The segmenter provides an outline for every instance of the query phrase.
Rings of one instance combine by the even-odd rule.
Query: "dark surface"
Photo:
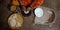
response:
[[[60,1],[59,3],[60,0],[45,0],[45,2],[42,6],[48,7],[54,9],[56,16],[56,23],[51,27],[40,25],[33,26],[31,25],[33,21],[32,21],[34,17],[32,13],[32,15],[28,17],[24,17],[25,21],[24,19],[25,24],[24,22],[24,27],[21,28],[21,30],[60,30],[60,6],[59,8],[60,4],[59,5]],[[2,3],[0,5],[0,30],[10,30],[10,28],[8,26],[7,19],[8,17],[11,13],[8,11],[7,6],[8,5],[10,0],[2,0]]]

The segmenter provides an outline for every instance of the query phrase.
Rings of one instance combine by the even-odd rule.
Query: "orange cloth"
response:
[[[35,8],[43,3],[43,0],[34,0],[34,1],[33,0],[21,0],[21,5],[26,6],[29,5],[31,2],[33,3],[30,6],[34,8]],[[33,2],[32,1],[33,1]]]
[[[15,5],[19,5],[19,4],[18,0],[12,0],[12,4]]]
[[[38,7],[40,5],[43,4],[43,2],[44,0],[34,0],[34,1],[33,0],[19,0],[19,2],[18,2],[18,0],[12,0],[12,3],[13,5],[19,5],[19,3],[21,3],[21,5],[26,6],[30,4],[31,7],[34,8]],[[33,2],[32,1],[33,1]],[[32,2],[32,3],[31,3]]]
[[[26,6],[31,3],[32,0],[21,0],[21,5]]]
[[[36,1],[32,3],[31,7],[34,8],[35,8],[43,4],[44,0],[36,0]]]

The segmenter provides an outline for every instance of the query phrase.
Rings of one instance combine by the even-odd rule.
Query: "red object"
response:
[[[43,2],[44,0],[34,0],[34,1],[33,0],[21,0],[21,5],[26,6],[30,4],[31,4],[30,6],[31,6],[32,8],[35,8],[44,3]],[[31,2],[32,2],[32,5]],[[32,1],[33,1],[33,2]]]
[[[35,0],[34,3],[32,3],[31,7],[34,8],[35,8],[43,4],[44,0]]]
[[[21,0],[21,5],[26,6],[30,4],[32,0]]]

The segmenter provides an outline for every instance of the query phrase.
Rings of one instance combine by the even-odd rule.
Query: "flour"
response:
[[[24,11],[25,14],[28,14],[30,12],[28,11]]]
[[[11,20],[10,23],[11,26],[15,26],[16,24],[16,13]]]
[[[16,24],[16,20],[14,19],[13,18],[10,22],[11,27],[12,26],[15,26]]]
[[[41,8],[36,8],[34,12],[37,17],[42,17],[43,15],[43,9]]]

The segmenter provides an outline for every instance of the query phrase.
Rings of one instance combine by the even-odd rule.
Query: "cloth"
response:
[[[35,8],[41,5],[41,3],[42,5],[44,0],[21,0],[21,5],[25,6],[29,5],[33,8]]]
[[[15,5],[19,5],[19,4],[18,0],[12,0],[12,4]]]
[[[36,0],[32,3],[31,7],[34,8],[36,8],[41,5],[43,4],[44,0]]]

